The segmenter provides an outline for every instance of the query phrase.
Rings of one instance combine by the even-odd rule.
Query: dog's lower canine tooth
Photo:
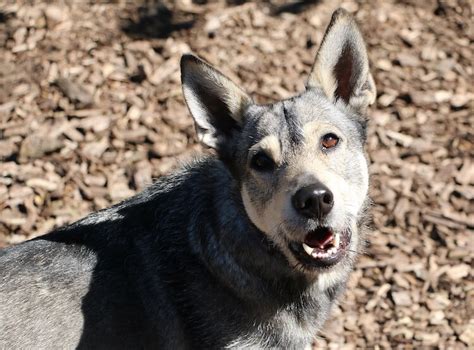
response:
[[[311,256],[314,250],[314,248],[312,248],[304,243],[303,244],[303,248],[307,254]]]
[[[334,238],[334,247],[338,248],[340,243],[340,235],[339,233],[335,233]]]

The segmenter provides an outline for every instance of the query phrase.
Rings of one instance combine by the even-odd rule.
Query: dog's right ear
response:
[[[355,21],[349,13],[341,8],[334,12],[319,49],[307,83],[308,87],[320,87],[329,99],[334,102],[340,99],[347,105],[364,114],[366,107],[375,102],[376,90],[373,78],[369,71],[369,64],[365,44],[360,31]]]
[[[207,63],[195,56],[187,54],[182,56],[181,61],[181,78],[184,96],[187,105],[195,121],[196,129],[199,140],[204,144],[215,149],[219,149],[220,144],[241,128],[242,117],[246,107],[252,103],[252,100],[247,94],[228,78]]]

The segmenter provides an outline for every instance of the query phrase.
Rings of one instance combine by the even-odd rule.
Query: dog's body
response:
[[[68,227],[2,252],[2,277],[11,282],[2,284],[1,329],[0,344],[6,348],[35,348],[42,343],[59,348],[74,348],[78,343],[84,350],[97,347],[114,349],[125,348],[202,349],[221,348],[239,339],[252,344],[253,340],[290,348],[310,342],[315,330],[324,321],[332,301],[342,286],[342,281],[322,290],[305,282],[303,275],[295,275],[281,254],[267,242],[262,242],[262,236],[247,218],[232,177],[221,163],[212,159],[206,159],[177,174],[163,179],[144,192],[126,202],[92,215]],[[250,275],[250,268],[258,272],[260,278]]]
[[[270,348],[301,349],[309,345],[327,317],[332,304],[343,289],[357,254],[363,245],[367,203],[368,173],[363,148],[365,137],[365,119],[361,116],[375,93],[361,36],[351,18],[342,10],[334,15],[319,52],[305,92],[295,98],[264,106],[255,105],[245,93],[214,69],[191,55],[183,57],[182,67],[184,95],[195,120],[200,141],[216,149],[218,156],[196,161],[170,176],[163,178],[139,195],[37,239],[0,251],[0,348],[111,348],[209,349],[226,348]]]

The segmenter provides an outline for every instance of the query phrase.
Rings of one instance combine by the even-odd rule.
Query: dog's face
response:
[[[298,97],[268,106],[253,106],[246,111],[246,121],[241,133],[241,138],[235,158],[239,163],[242,199],[247,213],[255,225],[278,245],[291,263],[310,270],[334,265],[346,257],[349,250],[356,251],[358,245],[357,220],[366,200],[368,185],[368,170],[363,148],[364,130],[349,112],[338,108],[326,99],[318,89],[310,89]]]
[[[338,10],[333,16],[318,53],[304,92],[298,96],[269,105],[258,105],[231,81],[209,65],[193,56],[184,56],[182,60],[182,80],[185,99],[195,120],[199,138],[205,144],[216,149],[221,158],[228,164],[239,183],[243,203],[250,220],[283,252],[290,264],[310,274],[328,271],[345,261],[350,261],[359,246],[357,223],[367,197],[368,185],[368,172],[364,149],[366,121],[362,115],[375,98],[375,87],[368,68],[368,60],[361,34],[352,18],[344,11]]]

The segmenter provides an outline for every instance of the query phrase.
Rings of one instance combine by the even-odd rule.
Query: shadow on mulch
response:
[[[8,22],[14,15],[13,13],[2,11],[0,9],[0,24]]]
[[[273,1],[266,1],[270,4],[271,15],[277,16],[283,13],[287,13],[298,14],[303,12],[310,8],[311,6],[319,4],[322,0],[300,0],[298,1],[292,1],[287,3],[285,2],[279,5],[272,5]]]
[[[322,0],[295,0],[291,1],[273,0],[255,0],[251,1],[241,0],[228,0],[225,2],[229,5],[240,5],[244,3],[251,2],[262,3],[269,7],[271,16],[277,16],[283,13],[290,13],[297,14],[301,13],[305,11],[312,6],[319,4]],[[205,3],[205,0],[202,2]]]
[[[130,37],[138,39],[166,38],[170,36],[173,32],[192,28],[200,15],[193,12],[188,12],[178,9],[174,9],[173,7],[162,2],[157,3],[142,5],[136,9],[136,18],[129,18],[125,19],[120,29]],[[312,6],[319,4],[322,0],[297,0],[288,2],[275,0],[252,1],[242,0],[226,0],[227,6],[237,6],[249,2],[256,2],[268,7],[271,15],[278,16],[284,13],[300,14]],[[208,1],[206,0],[195,0],[194,5],[205,5]]]
[[[183,30],[192,28],[197,18],[196,14],[181,12],[183,11],[172,11],[169,7],[162,3],[159,3],[151,5],[144,5],[137,8],[137,19],[126,19],[121,27],[122,31],[129,36],[135,38],[167,38],[175,31]]]

